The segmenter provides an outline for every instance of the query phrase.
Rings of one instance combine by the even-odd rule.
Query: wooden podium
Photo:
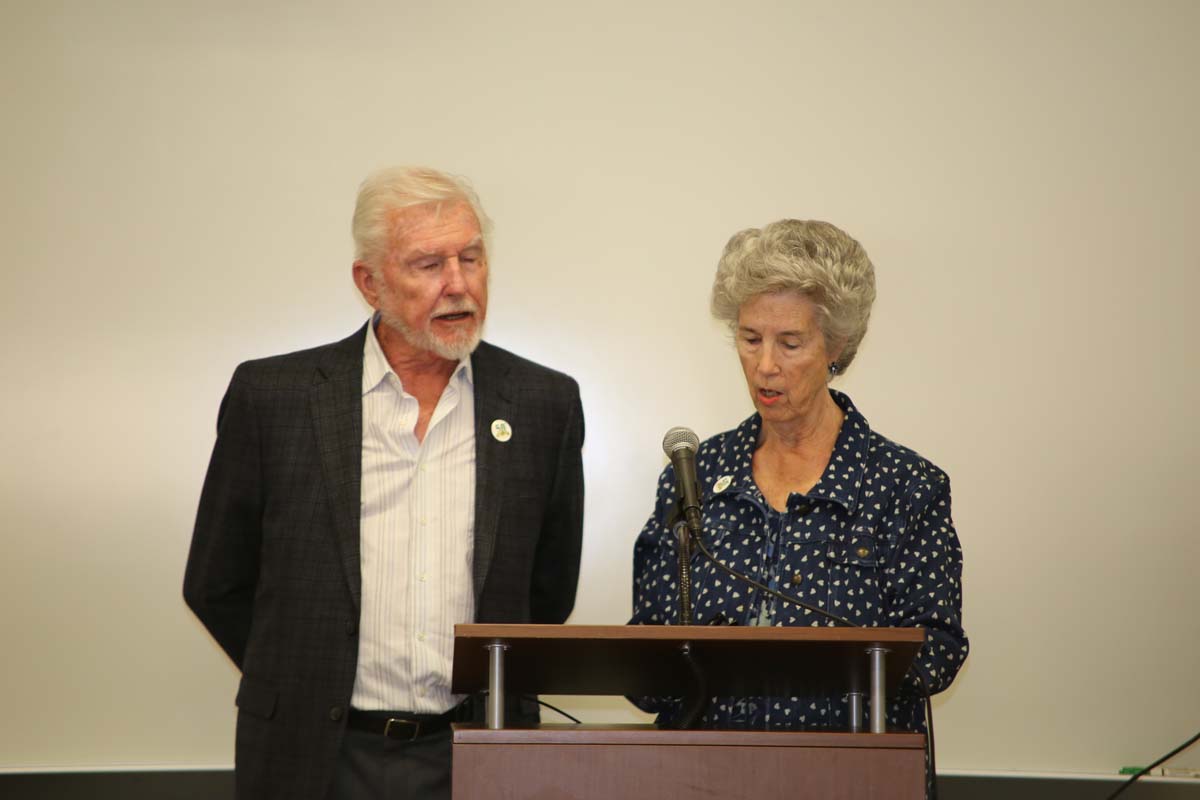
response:
[[[925,796],[924,735],[885,732],[879,699],[895,692],[924,640],[924,631],[913,628],[834,628],[542,625],[457,625],[452,690],[460,694],[489,689],[487,725],[453,725],[453,794],[455,799],[570,800],[673,800],[683,798],[832,798],[839,800],[919,800]],[[871,732],[799,732],[664,730],[652,725],[541,725],[531,728],[505,728],[502,719],[503,694],[678,696],[686,691],[690,673],[680,652],[685,643],[704,671],[708,694],[741,696],[846,695],[872,698]]]

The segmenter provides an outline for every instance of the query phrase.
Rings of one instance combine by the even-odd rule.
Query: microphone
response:
[[[673,427],[665,434],[662,445],[664,452],[670,460],[674,468],[677,488],[688,533],[697,538],[701,535],[701,512],[695,459],[699,444],[699,439],[693,431],[685,427]]]
[[[679,573],[679,620],[682,625],[692,625],[690,560],[692,540],[700,540],[702,530],[699,496],[696,474],[695,458],[699,443],[698,436],[686,427],[674,427],[667,432],[663,440],[663,450],[671,461],[675,471],[677,488],[686,524],[675,531],[678,541]]]

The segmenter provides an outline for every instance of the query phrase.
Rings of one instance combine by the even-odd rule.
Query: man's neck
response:
[[[419,443],[423,441],[433,414],[444,391],[459,362],[444,358],[432,352],[416,348],[400,334],[385,324],[378,324],[375,328],[377,340],[389,365],[399,378],[405,392],[416,398],[419,404],[418,418],[414,428],[414,433]]]

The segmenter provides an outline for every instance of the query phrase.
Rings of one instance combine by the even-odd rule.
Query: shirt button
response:
[[[425,641],[426,637],[425,633],[418,633],[417,636],[418,641]]]
[[[800,585],[803,581],[803,575],[797,572],[792,575],[790,579],[790,584],[794,586]]]
[[[427,580],[427,573],[424,572],[420,573],[419,578],[420,582],[426,582]]]
[[[870,549],[865,546],[861,546],[856,549],[856,555],[860,558],[866,558],[870,553]]]
[[[421,517],[419,521],[422,526],[426,525],[427,523],[427,518],[425,517]]]
[[[335,706],[330,709],[329,714],[329,718],[333,721],[338,721],[342,718],[343,714],[343,710],[340,706]]]

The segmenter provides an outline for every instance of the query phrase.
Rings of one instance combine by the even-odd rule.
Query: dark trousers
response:
[[[452,732],[445,730],[410,741],[391,739],[382,735],[346,729],[328,800],[451,800],[451,754]]]

